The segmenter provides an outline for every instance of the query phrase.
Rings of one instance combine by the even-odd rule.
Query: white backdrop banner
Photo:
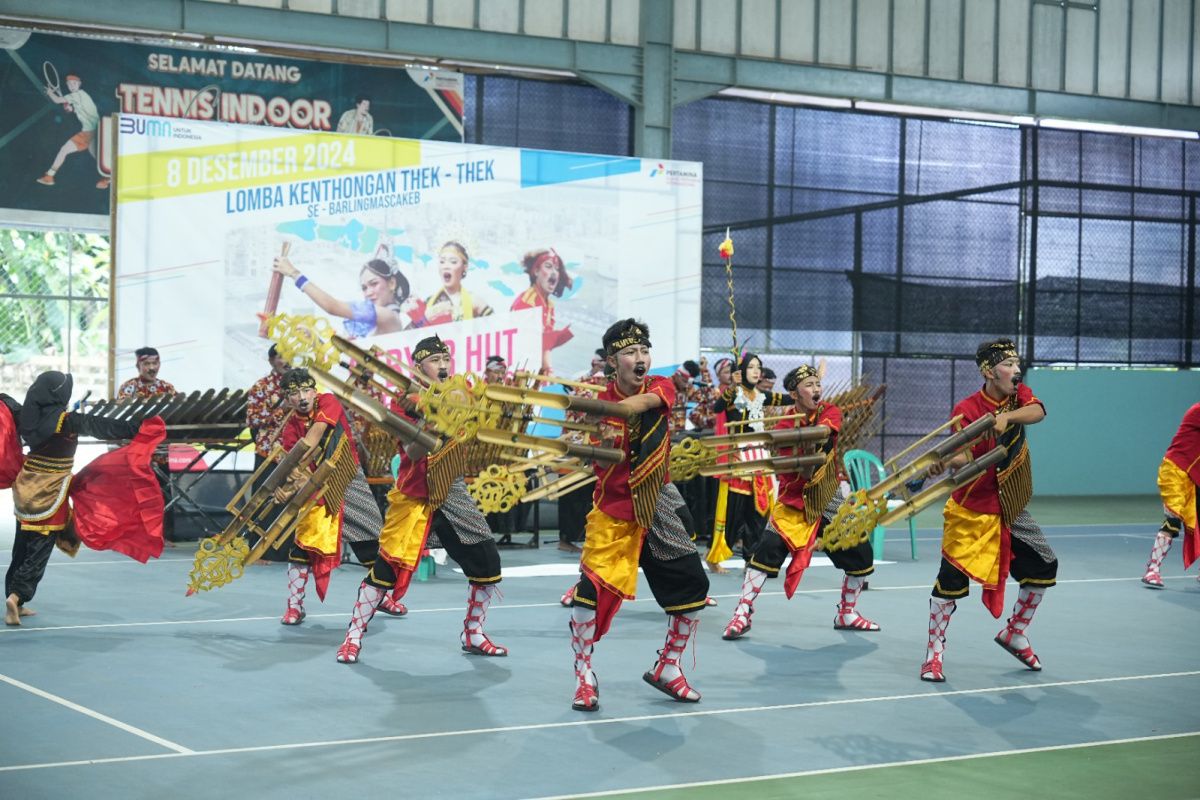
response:
[[[324,316],[341,334],[391,350],[404,359],[415,342],[435,332],[453,344],[455,370],[481,370],[487,355],[502,355],[512,367],[550,367],[559,375],[585,372],[607,326],[621,317],[636,316],[651,325],[656,367],[677,363],[698,353],[702,176],[700,164],[426,141],[370,137],[122,115],[119,120],[115,218],[116,382],[135,375],[133,349],[155,345],[163,355],[162,376],[182,390],[247,385],[265,372],[268,343],[259,333],[272,282],[281,280],[277,311]]]

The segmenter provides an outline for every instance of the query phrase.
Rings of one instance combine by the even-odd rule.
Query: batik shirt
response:
[[[269,374],[255,382],[247,394],[246,421],[254,436],[256,455],[268,456],[272,440],[277,438],[277,434],[287,414],[287,407],[281,402],[284,396],[281,385],[282,375],[273,370]]]
[[[121,384],[116,395],[121,398],[134,398],[143,399],[176,394],[177,390],[171,383],[157,378],[149,382],[142,381],[139,377],[134,377]]]

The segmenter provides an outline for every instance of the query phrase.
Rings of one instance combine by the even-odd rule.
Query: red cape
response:
[[[143,563],[162,554],[164,504],[162,491],[149,463],[155,448],[165,439],[165,424],[160,416],[143,420],[139,431],[130,444],[104,454],[87,465],[73,478],[69,494],[74,508],[74,525],[80,540],[91,549],[116,551]]]

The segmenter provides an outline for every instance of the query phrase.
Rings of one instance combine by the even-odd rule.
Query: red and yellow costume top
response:
[[[784,581],[785,594],[788,598],[792,596],[811,560],[821,526],[822,512],[837,491],[838,477],[833,455],[836,451],[836,440],[842,426],[842,414],[839,406],[820,402],[817,408],[805,416],[777,421],[772,427],[776,430],[789,430],[806,427],[825,426],[832,430],[823,450],[828,454],[827,462],[809,475],[802,472],[781,473],[777,475],[778,491],[770,512],[772,525],[787,544],[792,556]],[[796,446],[779,447],[776,455],[780,457],[803,455]],[[756,563],[751,559],[751,565],[772,572],[772,567]]]
[[[448,440],[435,451],[415,460],[409,457],[403,446],[399,448],[400,459],[395,487],[387,494],[388,506],[380,536],[379,556],[391,566],[396,576],[395,598],[403,597],[425,550],[434,514],[444,501],[453,480],[462,474],[462,448],[453,440]],[[392,410],[409,421],[416,421],[414,416],[393,403]]]
[[[1200,483],[1200,403],[1194,405],[1185,413],[1160,466],[1157,480],[1165,512],[1182,520],[1184,540],[1182,551],[1185,569],[1189,568],[1200,555],[1200,533],[1198,529],[1196,499],[1197,487]]]
[[[350,425],[343,408],[332,393],[317,394],[313,407],[307,414],[294,413],[285,425],[280,439],[284,449],[289,451],[301,441],[315,424],[322,423],[328,426],[318,445],[317,461],[348,458],[358,465],[358,455]],[[340,564],[342,551],[341,532],[344,510],[341,504],[335,509],[328,508],[323,497],[298,521],[295,536],[296,545],[308,553],[319,598],[324,599],[330,573]]]
[[[676,392],[671,379],[660,376],[647,376],[641,383],[636,394],[655,394],[662,401],[656,407],[629,420],[608,416],[602,421],[613,437],[603,443],[624,452],[625,460],[613,465],[595,464],[597,480],[593,496],[594,507],[587,517],[585,541],[581,558],[581,571],[597,588],[597,639],[606,632],[622,600],[635,598],[638,566],[643,541],[651,525],[662,486],[669,481],[670,415]],[[629,396],[622,393],[615,380],[610,380],[597,398],[601,400],[619,402]],[[576,602],[585,602],[577,596]]]
[[[978,458],[1000,444],[1008,450],[1006,458],[966,485],[955,491],[944,507],[943,556],[971,579],[983,585],[983,603],[997,618],[1003,610],[1004,583],[1007,578],[1010,558],[1010,525],[1024,509],[1032,495],[1032,475],[1024,425],[1010,423],[1002,434],[982,437],[971,449],[972,458]],[[1005,400],[995,400],[982,389],[954,406],[952,415],[963,417],[955,427],[960,429],[987,415],[995,415],[1034,405],[1045,407],[1026,384],[1018,384],[1016,393]]]

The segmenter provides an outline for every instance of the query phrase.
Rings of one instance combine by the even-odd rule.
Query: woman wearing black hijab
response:
[[[24,404],[0,393],[0,488],[12,487],[17,526],[11,561],[5,577],[5,624],[20,625],[20,617],[34,613],[23,606],[34,596],[54,545],[74,556],[82,539],[95,549],[115,549],[144,562],[148,556],[161,554],[162,501],[148,463],[154,447],[165,436],[161,419],[156,417],[141,424],[123,420],[102,419],[68,411],[73,382],[69,374],[53,371],[41,373],[27,391]],[[73,478],[72,471],[79,435],[105,440],[134,439],[132,444],[103,455]],[[138,490],[152,485],[157,496],[157,532],[154,528],[155,501]],[[156,534],[158,551],[153,548]]]
[[[722,477],[718,498],[717,527],[721,524],[720,508],[724,494],[724,545],[729,548],[740,539],[743,558],[748,562],[762,536],[770,506],[773,488],[769,476],[756,475],[749,478]],[[755,387],[761,378],[762,364],[758,355],[746,352],[739,361],[730,383],[714,403],[713,410],[717,417],[717,433],[745,433],[764,430],[764,408],[770,406],[788,406],[793,402],[785,393],[760,391]],[[713,572],[724,573],[717,555],[723,550],[716,530],[707,559]],[[749,459],[765,457],[765,454],[745,450],[733,458]],[[741,423],[726,431],[726,426],[736,422]]]

